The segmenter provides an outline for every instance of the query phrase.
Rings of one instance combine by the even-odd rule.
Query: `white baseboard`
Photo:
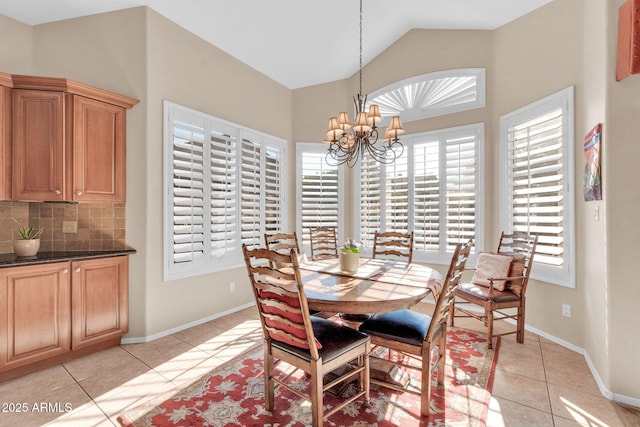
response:
[[[601,393],[606,398],[621,403],[637,407],[640,407],[640,399],[633,398],[628,396],[617,394],[610,391],[604,384],[588,354],[584,349],[566,341],[535,328],[525,324],[525,330],[529,331],[545,338],[550,341],[560,345],[582,355],[585,359],[593,377],[596,382]],[[464,308],[473,311],[483,312],[483,310],[476,307],[468,306]],[[514,325],[515,327],[515,321],[512,319],[506,319],[505,321]]]
[[[141,337],[128,337],[122,339],[121,344],[129,344],[146,343],[181,331],[225,316],[251,307],[256,304],[253,302],[219,313],[173,328],[147,336]]]
[[[605,397],[610,400],[640,408],[640,399],[635,398],[611,392],[604,384],[589,356],[587,352],[583,349],[538,329],[525,325],[525,329],[549,340],[557,344],[561,345],[578,353],[583,355],[601,393]]]

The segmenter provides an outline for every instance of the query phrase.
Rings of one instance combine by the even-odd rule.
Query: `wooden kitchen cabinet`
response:
[[[0,268],[0,381],[4,381],[81,356],[119,345],[122,337],[128,330],[128,255],[94,258],[42,264]]]
[[[0,372],[22,366],[31,364],[67,353],[71,347],[70,282],[69,262],[63,262],[25,267],[17,267],[0,269],[0,332]]]
[[[64,120],[65,98],[62,92],[31,90],[13,90],[13,174],[12,199],[17,200],[24,200],[61,201],[65,200],[65,181],[64,176],[66,162],[64,158],[66,154]]]
[[[11,196],[11,131],[12,107],[11,109],[12,96],[11,89],[13,85],[11,75],[4,73],[0,73],[0,200],[9,200]]]
[[[72,267],[72,349],[78,349],[111,339],[119,340],[128,330],[128,257],[103,258],[94,260],[74,261]]]
[[[126,110],[133,107],[138,101],[134,99],[65,79],[13,75],[13,118],[12,122],[13,148],[12,199],[26,201],[125,202],[126,174]]]
[[[126,109],[121,107],[81,96],[75,95],[73,99],[74,106],[73,145],[73,186],[71,198],[75,201],[98,201],[125,202],[125,172],[126,168],[125,147],[125,125]]]

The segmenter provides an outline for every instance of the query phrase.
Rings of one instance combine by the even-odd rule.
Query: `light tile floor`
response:
[[[0,384],[0,426],[18,426],[111,427],[119,425],[116,419],[118,415],[182,383],[199,377],[243,352],[261,341],[261,332],[256,310],[251,308],[203,324],[145,344],[133,344],[117,347]],[[487,426],[523,427],[542,426],[569,427],[640,426],[640,410],[612,402],[602,396],[582,356],[532,333],[526,333],[524,345],[516,343],[513,335],[503,337],[500,347],[490,410],[487,420]],[[482,323],[464,319],[456,324],[482,331]],[[420,303],[418,310],[430,313],[433,306]]]

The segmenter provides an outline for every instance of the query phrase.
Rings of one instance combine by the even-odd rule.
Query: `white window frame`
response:
[[[286,189],[287,185],[287,145],[284,139],[272,136],[165,100],[163,104],[163,190],[163,224],[164,234],[163,263],[164,280],[167,281],[243,267],[241,225],[242,227],[242,214],[241,209],[242,185],[241,172],[242,160],[241,145],[244,137],[263,146],[261,167],[263,172],[265,167],[265,154],[267,147],[273,147],[282,153],[280,193],[279,198],[281,229],[286,230],[288,226]],[[235,245],[223,259],[213,257],[210,250],[211,242],[210,212],[208,212],[212,193],[205,191],[204,236],[204,256],[196,262],[186,262],[179,265],[173,261],[174,218],[173,195],[173,132],[172,121],[174,113],[205,124],[205,129],[225,132],[233,136],[236,142],[235,157],[235,206],[236,212],[234,224],[235,230]],[[265,206],[264,197],[261,197],[260,216],[260,236],[256,236],[253,240],[262,243],[265,229]],[[205,155],[203,169],[211,168],[211,162],[207,161],[208,155]],[[204,182],[205,188],[210,188],[211,179]],[[264,188],[264,174],[263,174],[261,186]],[[209,169],[205,174],[205,181],[207,174],[211,173]],[[208,136],[205,132],[205,143]]]
[[[574,145],[575,141],[574,128],[575,124],[574,111],[574,86],[565,89],[504,115],[500,119],[500,144],[501,220],[501,228],[506,231],[512,231],[513,213],[511,206],[511,195],[510,191],[511,173],[507,165],[509,157],[508,136],[509,129],[513,126],[534,119],[559,108],[562,108],[562,161],[563,233],[563,261],[562,266],[558,267],[538,262],[534,262],[530,278],[570,288],[576,288],[575,247],[575,192]]]
[[[301,245],[301,249],[310,256],[310,247],[304,238],[304,233],[308,233],[308,230],[303,229],[302,222],[303,217],[302,212],[302,185],[303,177],[302,175],[303,157],[306,153],[310,153],[326,155],[327,151],[327,145],[323,143],[307,142],[298,142],[296,145],[296,218],[298,219],[296,231]],[[345,213],[344,200],[344,192],[345,190],[344,179],[345,170],[343,164],[338,167],[338,182],[337,201],[338,205],[337,232],[337,239],[338,247],[344,240],[345,231],[344,222],[338,219],[344,218]]]
[[[476,137],[475,164],[475,226],[474,248],[471,261],[475,260],[476,248],[484,248],[484,177],[485,173],[484,160],[484,122],[466,125],[409,135],[403,135],[401,140],[404,146],[405,154],[409,159],[413,159],[413,145],[425,139],[437,139],[440,147],[439,152],[438,166],[440,176],[446,176],[446,141],[454,138],[472,135]],[[423,251],[414,249],[413,260],[445,265],[449,263],[452,251],[447,250],[446,231],[446,199],[442,196],[439,201],[440,219],[440,237],[437,251]],[[356,224],[356,239],[362,241],[362,236],[360,226],[361,210],[359,201],[362,197],[360,179],[361,173],[360,162],[355,169],[354,186],[355,201],[354,212],[354,224]],[[414,164],[410,161],[407,166],[408,172],[408,204],[409,224],[414,224]],[[380,218],[384,217],[385,196],[383,192],[380,196],[381,206]],[[446,181],[441,179],[439,183],[440,194],[446,194]],[[386,165],[381,164],[382,187],[384,187],[384,181]],[[366,246],[362,249],[364,254],[369,254],[372,248]],[[384,229],[386,221],[381,221],[380,227]]]

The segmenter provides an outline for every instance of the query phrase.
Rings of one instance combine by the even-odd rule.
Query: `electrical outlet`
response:
[[[565,317],[571,317],[571,306],[567,304],[563,304],[562,307],[562,315]]]
[[[229,284],[229,288],[230,292],[235,292],[235,282],[230,282]]]
[[[63,221],[62,228],[62,232],[65,233],[77,233],[77,221]]]

